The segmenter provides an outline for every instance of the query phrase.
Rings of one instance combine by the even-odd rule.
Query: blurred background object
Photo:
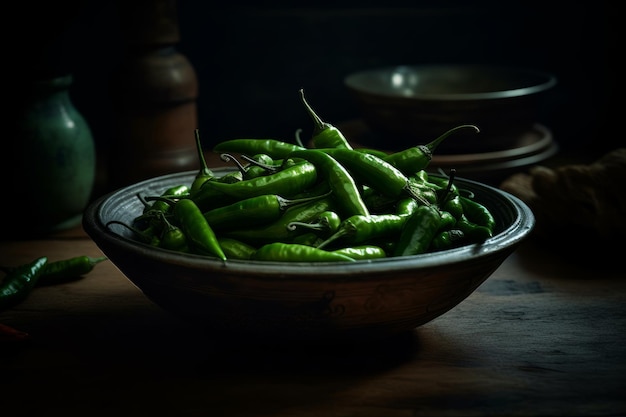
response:
[[[508,3],[485,0],[469,3],[461,1],[416,1],[411,3],[388,1],[336,1],[332,6],[306,2],[290,5],[280,2],[268,2],[262,7],[251,1],[235,1],[217,5],[197,0],[177,1],[180,40],[175,48],[194,65],[198,79],[197,114],[204,147],[208,150],[219,141],[239,137],[270,137],[293,142],[296,129],[303,129],[303,141],[312,132],[311,120],[299,101],[298,92],[302,87],[322,119],[335,125],[360,118],[360,112],[342,81],[348,74],[365,69],[405,64],[475,64],[530,68],[555,75],[559,82],[539,109],[536,122],[548,129],[559,146],[558,160],[574,155],[590,161],[620,143],[613,104],[617,97],[617,13],[614,4],[607,2],[557,3],[532,1]],[[14,3],[9,13],[18,19],[16,37],[22,42],[11,45],[25,58],[14,61],[14,68],[24,71],[33,56],[46,56],[71,67],[75,76],[74,100],[92,126],[99,156],[107,154],[115,141],[114,106],[116,102],[109,87],[114,72],[123,59],[124,39],[118,3],[76,0],[41,4],[36,14],[29,12],[26,4]],[[46,34],[29,41],[33,32]],[[189,144],[193,143],[193,132],[189,132]]]
[[[65,230],[79,225],[83,212],[90,200],[95,182],[96,166],[95,145],[90,127],[81,113],[74,105],[70,96],[73,79],[71,74],[57,74],[51,72],[38,74],[22,85],[21,96],[10,103],[8,113],[12,115],[5,125],[7,135],[3,141],[3,162],[0,171],[5,185],[2,210],[4,222],[0,236],[23,238]]]
[[[198,125],[197,104],[198,82],[194,67],[184,54],[175,49],[180,39],[177,4],[176,0],[117,1],[123,39],[123,51],[120,64],[113,72],[111,82],[111,97],[115,123],[115,130],[110,138],[109,161],[109,181],[114,188],[163,174],[195,169],[198,161],[194,132]]]
[[[460,125],[473,124],[481,129],[478,137],[474,131],[460,131],[437,145],[436,153],[471,153],[504,150],[517,146],[517,138],[534,128],[543,97],[558,82],[553,75],[524,68],[517,68],[488,65],[400,65],[389,67],[368,69],[349,74],[345,79],[345,83],[361,113],[363,121],[371,130],[372,142],[368,145],[391,150],[400,150],[434,140],[445,132]]]

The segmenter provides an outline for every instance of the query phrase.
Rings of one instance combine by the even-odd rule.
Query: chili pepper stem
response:
[[[201,144],[199,133],[199,129],[197,127],[195,130],[195,139],[196,147],[198,155],[200,167],[199,171],[197,175],[197,178],[214,175],[208,167]]]
[[[105,228],[107,228],[107,229],[113,224],[121,225],[137,235],[137,236],[141,237],[144,242],[145,243],[149,243],[151,239],[151,237],[147,235],[142,231],[136,228],[121,221],[117,220],[111,220],[105,224]]]
[[[227,153],[224,153],[220,154],[220,159],[221,159],[225,162],[233,162],[237,167],[239,171],[243,174],[245,174],[247,170],[239,160],[232,155]]]
[[[432,153],[437,146],[444,140],[450,136],[450,135],[459,130],[467,128],[471,128],[475,130],[476,133],[479,133],[480,131],[478,127],[474,125],[459,125],[447,131],[434,140],[424,146],[428,151]]]
[[[246,155],[242,154],[240,158],[244,159],[251,164],[259,167],[270,173],[274,173],[278,171],[280,169],[275,166],[272,166],[261,162],[254,159]]]
[[[322,249],[326,247],[330,244],[344,236],[348,234],[348,233],[347,229],[339,229],[339,230],[325,240],[317,246],[317,248]]]
[[[304,95],[304,91],[305,90],[301,89],[299,91],[302,102],[304,104],[305,108],[312,119],[315,126],[315,130],[317,131],[321,131],[322,130],[326,127],[326,123],[322,121],[322,120],[316,113],[308,103]]]
[[[453,183],[456,173],[456,169],[452,168],[448,177],[448,182],[441,198],[440,205],[444,205],[451,193]]]

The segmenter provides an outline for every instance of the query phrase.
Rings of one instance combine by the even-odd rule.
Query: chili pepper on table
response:
[[[48,261],[37,281],[35,285],[50,285],[62,283],[74,280],[92,271],[96,265],[109,259],[105,256],[99,257],[92,257],[83,255],[66,259],[58,260],[52,262]],[[8,274],[13,273],[18,267],[0,266],[0,270]]]
[[[353,149],[349,142],[343,134],[340,129],[322,120],[311,107],[305,98],[303,89],[299,89],[301,100],[304,105],[307,112],[313,120],[314,126],[312,137],[312,143],[315,148],[334,148]]]
[[[298,145],[274,139],[242,139],[232,139],[223,141],[214,146],[213,151],[218,153],[229,152],[249,155],[262,154],[267,154],[273,159],[282,159],[286,157],[291,153],[297,150],[307,149]]]
[[[424,253],[427,251],[433,239],[440,228],[441,224],[441,215],[439,211],[436,207],[429,205],[424,205],[418,207],[407,219],[403,227],[394,250],[393,256],[406,256]]]
[[[239,228],[257,225],[258,226],[278,220],[283,213],[290,207],[326,197],[330,193],[305,198],[291,199],[284,198],[276,194],[267,194],[244,199],[231,204],[204,212],[204,216],[215,232],[233,228]]]
[[[21,331],[7,325],[0,323],[0,344],[7,342],[23,342],[29,340],[30,336],[27,332]]]
[[[191,250],[199,254],[216,256],[225,262],[226,257],[220,245],[214,232],[198,206],[191,199],[181,199],[175,205],[173,209],[173,214],[176,221],[180,226],[186,237]]]
[[[433,156],[433,152],[439,144],[453,133],[459,130],[467,128],[474,129],[478,134],[479,128],[473,125],[460,125],[447,131],[434,140],[424,145],[420,145],[412,147],[392,153],[383,158],[387,162],[395,167],[405,174],[409,176],[428,167]]]
[[[340,215],[346,217],[356,214],[365,215],[369,215],[369,209],[363,200],[358,187],[355,181],[346,168],[333,157],[327,153],[319,150],[311,149],[301,151],[297,151],[291,154],[291,156],[305,159],[315,166],[323,180],[327,182],[333,193],[333,197],[337,202],[340,208]]]
[[[12,271],[5,275],[0,283],[0,311],[10,308],[15,306],[27,298],[43,273],[48,262],[48,258],[44,256],[36,259],[28,263],[18,266]]]
[[[341,253],[336,253],[329,251],[306,245],[290,243],[275,242],[266,244],[257,249],[251,259],[264,261],[287,262],[354,262],[354,259]]]

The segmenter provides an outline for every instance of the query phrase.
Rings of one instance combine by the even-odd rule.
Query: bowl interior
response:
[[[494,215],[497,225],[493,237],[481,245],[470,245],[445,251],[430,253],[408,257],[388,258],[338,264],[334,262],[330,263],[278,263],[270,262],[229,260],[230,272],[249,273],[258,276],[265,274],[274,276],[278,271],[282,275],[294,274],[298,276],[320,276],[320,267],[325,274],[321,279],[357,273],[396,270],[454,264],[466,261],[518,243],[522,240],[533,226],[534,218],[529,208],[518,198],[488,185],[462,178],[455,178],[458,187],[474,194],[477,200],[486,205]],[[91,204],[85,212],[84,223],[87,233],[98,242],[105,240],[129,252],[136,252],[153,258],[161,262],[168,262],[175,258],[180,263],[200,262],[204,266],[222,269],[223,264],[219,259],[190,254],[183,254],[153,247],[138,241],[130,230],[122,226],[114,224],[106,226],[107,223],[113,220],[129,224],[142,212],[143,206],[137,195],[159,195],[167,188],[180,184],[190,184],[197,173],[194,171],[166,175],[143,181],[120,189],[100,198]],[[211,170],[217,175],[223,175],[234,170],[226,167]]]

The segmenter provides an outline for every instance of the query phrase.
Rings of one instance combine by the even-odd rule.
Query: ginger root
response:
[[[518,197],[531,208],[536,218],[535,233],[545,236],[555,237],[555,233],[606,240],[624,236],[626,232],[626,148],[617,148],[590,164],[573,164],[549,168],[542,166],[534,166],[526,173],[517,173],[506,179],[500,184],[500,188]]]

